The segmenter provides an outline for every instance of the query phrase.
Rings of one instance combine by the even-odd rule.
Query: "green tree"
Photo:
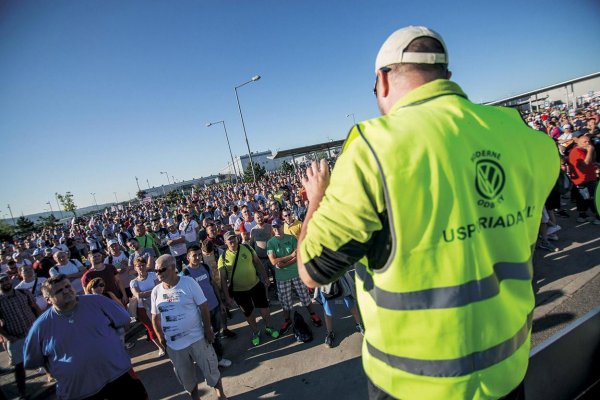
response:
[[[325,159],[329,158],[328,157],[327,152],[323,151],[320,151],[315,153],[316,160]]]
[[[15,228],[11,225],[3,221],[0,221],[0,240],[4,241],[8,241],[11,239],[15,232]]]
[[[256,176],[256,180],[259,181],[266,175],[266,170],[263,166],[259,165],[261,164],[253,163]],[[244,182],[253,182],[254,179],[251,166],[252,165],[248,164],[244,172]]]
[[[35,229],[35,225],[32,221],[27,218],[23,216],[21,216],[16,220],[16,224],[15,233],[19,234],[20,235],[26,235],[34,231]]]
[[[136,197],[141,200],[147,195],[147,192],[145,190],[141,190],[136,193]]]
[[[292,173],[294,172],[294,168],[292,164],[285,160],[284,160],[281,165],[280,168],[282,172],[287,173]]]
[[[174,190],[167,193],[166,194],[166,200],[170,203],[175,203],[179,200],[182,199],[182,194],[181,192],[177,190]]]
[[[60,221],[53,215],[55,214],[50,214],[49,216],[45,217],[39,217],[37,222],[36,225],[37,227],[42,228],[54,227]]]
[[[65,211],[73,213],[73,217],[77,217],[76,211],[77,207],[73,199],[73,194],[69,191],[64,194],[64,195],[57,193],[56,194],[57,197],[60,203]]]

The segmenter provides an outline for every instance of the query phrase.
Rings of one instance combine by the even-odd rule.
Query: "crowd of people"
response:
[[[77,380],[71,375],[87,371],[85,366],[75,362],[76,369],[65,369],[57,357],[49,337],[40,338],[39,330],[52,337],[64,333],[50,322],[64,317],[72,329],[86,329],[69,312],[82,313],[85,307],[72,305],[80,298],[96,295],[107,301],[93,300],[102,305],[104,314],[120,312],[112,318],[115,341],[126,350],[135,344],[135,340],[125,341],[125,329],[135,320],[144,325],[148,339],[156,345],[156,357],[169,356],[180,382],[193,398],[198,398],[196,368],[185,360],[194,360],[202,369],[207,383],[215,388],[219,398],[225,398],[218,370],[231,365],[231,361],[223,357],[223,338],[236,338],[236,333],[227,326],[232,314],[239,307],[251,331],[251,346],[258,346],[265,337],[275,339],[291,330],[295,293],[310,322],[317,328],[323,324],[313,303],[318,298],[326,307],[326,332],[323,339],[328,347],[334,347],[332,311],[321,291],[310,291],[300,280],[296,263],[297,240],[308,205],[298,174],[275,172],[256,183],[235,183],[214,185],[183,195],[169,202],[166,198],[153,199],[151,204],[142,203],[93,215],[74,218],[68,222],[2,244],[0,314],[4,329],[0,328],[0,334],[11,356],[19,391],[25,396],[25,368],[44,367],[49,379],[57,379],[57,392],[65,398],[106,390],[106,381],[137,379],[130,364],[118,361],[124,353],[117,352],[117,360],[108,359],[104,379]],[[270,316],[273,304],[283,308],[283,319],[279,322]],[[68,306],[56,303],[53,294],[69,292]],[[351,309],[359,332],[363,332],[357,308],[352,304]],[[351,285],[346,285],[346,304],[350,301]],[[63,349],[65,356],[76,355],[78,350]],[[255,308],[265,325],[261,329],[256,318]],[[110,370],[113,361],[120,367],[114,371]],[[19,315],[25,311],[30,316],[24,320]],[[92,316],[87,312],[81,321],[86,321]],[[40,327],[48,323],[54,328]],[[16,356],[25,352],[25,358]]]
[[[228,328],[232,310],[240,308],[251,332],[251,344],[257,347],[265,337],[275,339],[288,332],[293,325],[294,293],[311,323],[318,327],[323,325],[315,302],[322,303],[325,314],[324,342],[329,348],[335,345],[332,311],[325,289],[309,290],[298,276],[296,248],[309,203],[298,173],[270,172],[260,182],[215,184],[168,201],[162,198],[72,220],[1,244],[0,307],[0,335],[11,359],[19,392],[25,397],[25,368],[44,368],[49,379],[56,379],[58,394],[63,397],[86,397],[101,393],[107,396],[134,382],[138,398],[148,395],[133,370],[126,351],[133,343],[125,343],[124,333],[133,318],[144,325],[148,338],[156,345],[157,357],[169,356],[182,387],[194,398],[199,398],[194,363],[200,367],[209,386],[214,387],[219,398],[226,398],[218,369],[232,365],[224,356],[222,338],[234,338],[237,334]],[[540,227],[538,248],[552,251],[558,249],[550,241],[558,240],[558,217],[569,217],[564,207],[570,198],[577,203],[577,221],[600,225],[600,217],[593,200],[597,184],[600,143],[600,104],[597,100],[572,113],[556,108],[524,115],[525,122],[555,139],[562,161],[562,173],[547,201]],[[355,320],[357,332],[365,332],[356,305],[352,275],[344,274],[340,280],[341,296]],[[283,320],[275,322],[270,313],[275,304],[283,308]],[[99,352],[90,362],[89,348],[115,348],[115,352]],[[97,363],[89,378],[79,379],[89,372],[89,362]],[[263,329],[257,323],[255,308],[262,319]],[[75,361],[66,365],[60,357],[70,357]],[[87,332],[85,338],[72,339],[82,332]]]
[[[537,244],[538,248],[550,251],[557,251],[559,247],[550,242],[559,240],[558,233],[562,228],[558,222],[557,217],[565,218],[569,216],[568,212],[563,207],[568,205],[569,199],[576,204],[577,213],[576,222],[581,223],[589,222],[595,225],[600,225],[600,217],[594,200],[600,172],[600,98],[596,97],[573,111],[563,107],[549,108],[541,112],[524,113],[524,118],[531,127],[548,135],[555,140],[561,159],[561,171],[559,178],[546,203],[540,229],[540,238]]]

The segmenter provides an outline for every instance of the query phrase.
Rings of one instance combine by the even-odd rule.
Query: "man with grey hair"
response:
[[[302,180],[310,203],[299,239],[298,265],[301,278],[310,288],[327,284],[354,266],[357,274],[357,297],[364,323],[363,366],[369,379],[370,399],[473,399],[520,398],[528,362],[534,301],[531,261],[544,203],[559,174],[559,160],[554,141],[526,125],[517,110],[473,104],[458,85],[450,80],[447,48],[441,36],[430,28],[411,26],[397,30],[384,42],[376,58],[374,92],[382,117],[356,124],[349,133],[331,176],[326,161],[311,164]]]
[[[219,369],[217,356],[212,346],[215,336],[211,326],[209,310],[207,300],[199,285],[193,278],[178,275],[175,258],[171,255],[162,255],[156,261],[156,272],[160,283],[153,288],[151,295],[151,309],[153,326],[161,344],[165,347],[168,355],[172,362],[176,376],[184,388],[194,400],[200,400],[200,395],[198,389],[199,380],[196,373],[196,364],[200,368],[208,385],[215,389],[217,397],[222,400],[227,398],[224,393]]]

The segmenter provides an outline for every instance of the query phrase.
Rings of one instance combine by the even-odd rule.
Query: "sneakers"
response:
[[[325,344],[328,348],[332,348],[334,346],[335,336],[333,332],[328,332],[325,339]]]
[[[584,223],[588,221],[588,216],[584,214],[584,215],[581,214],[577,217],[576,222],[579,223]]]
[[[310,318],[314,326],[318,327],[322,326],[322,321],[319,316],[315,313],[314,312],[310,314]]]
[[[560,240],[559,239],[558,235],[554,234],[547,234],[548,241],[549,240],[556,241]]]
[[[363,325],[360,323],[355,325],[356,329],[360,334],[364,336],[364,331],[365,333]]]
[[[541,249],[551,251],[553,252],[558,251],[558,248],[557,248],[546,240],[540,239],[537,244],[537,247]]]
[[[279,331],[275,330],[274,329],[269,327],[265,327],[265,333],[275,339],[279,337]]]
[[[230,338],[234,338],[238,335],[236,333],[226,328],[222,330],[221,335],[223,337]]]
[[[279,335],[283,335],[284,334],[289,330],[292,325],[292,323],[291,319],[286,319],[283,323],[279,331]]]
[[[231,366],[232,364],[233,363],[229,360],[225,358],[222,358],[222,359],[218,361],[218,366],[222,368],[226,368]]]
[[[158,350],[157,354],[157,358],[158,356],[159,358],[165,356],[165,351],[163,350]]]
[[[252,337],[251,342],[253,346],[258,346],[260,343],[260,331],[255,333],[254,333]]]

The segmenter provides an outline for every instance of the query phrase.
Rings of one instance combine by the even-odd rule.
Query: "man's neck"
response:
[[[105,269],[105,264],[103,263],[99,263],[97,264],[92,264],[92,269],[96,270],[97,271],[101,271]]]
[[[55,311],[59,314],[64,314],[68,313],[72,311],[76,308],[78,304],[78,300],[77,299],[72,302],[68,304],[63,308],[59,308],[55,305],[53,305]]]
[[[173,281],[169,283],[167,282],[163,282],[163,287],[167,289],[173,288],[174,287],[179,283],[180,279],[181,278],[177,275],[175,275],[175,277]]]

